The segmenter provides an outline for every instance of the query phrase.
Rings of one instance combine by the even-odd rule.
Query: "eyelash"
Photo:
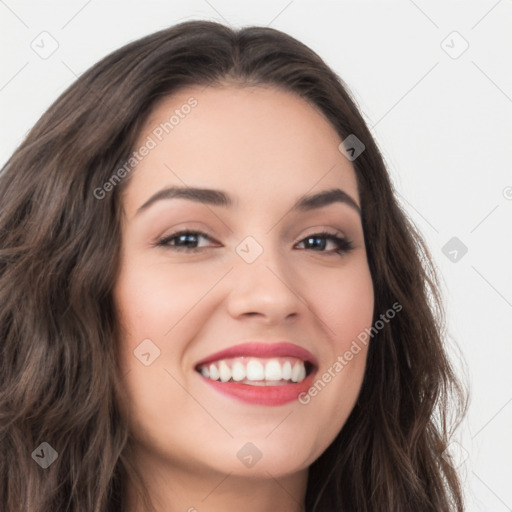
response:
[[[322,252],[328,255],[336,254],[340,255],[348,253],[354,249],[353,242],[346,238],[338,236],[334,233],[324,231],[312,234],[307,236],[298,243],[301,243],[309,239],[322,238],[334,242],[338,248],[333,251],[313,251],[316,252]],[[203,237],[211,240],[211,238],[206,234],[200,231],[187,230],[183,230],[159,239],[155,246],[165,247],[175,251],[181,252],[196,253],[205,248],[198,247],[183,247],[169,244],[171,241],[183,235],[192,235],[198,237]]]

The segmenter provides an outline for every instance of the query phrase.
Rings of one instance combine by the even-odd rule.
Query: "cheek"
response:
[[[122,407],[137,437],[146,441],[155,434],[151,425],[158,425],[164,417],[167,426],[176,422],[175,428],[182,422],[178,416],[168,413],[171,406],[185,411],[188,401],[187,395],[170,375],[175,375],[181,383],[178,365],[185,347],[185,342],[180,343],[180,339],[187,340],[187,316],[201,297],[212,285],[209,281],[215,277],[205,278],[201,285],[198,279],[190,280],[190,272],[177,271],[162,264],[155,264],[139,262],[134,258],[123,266],[114,291],[114,300],[118,310],[121,327],[121,336],[118,353],[123,378],[125,394],[122,398]],[[149,364],[145,366],[143,354],[149,353]],[[151,439],[150,444],[158,444],[162,439]]]
[[[204,314],[203,306],[209,302],[205,299],[226,270],[222,268],[199,272],[196,265],[172,265],[166,262],[157,264],[145,262],[133,258],[123,266],[114,291],[114,298],[118,311],[122,334],[119,343],[118,358],[123,375],[129,375],[130,382],[128,387],[132,388],[134,401],[137,395],[151,396],[155,389],[163,389],[162,385],[173,388],[174,384],[167,371],[181,376],[181,362],[186,352],[188,340],[195,334]],[[150,365],[146,366],[137,358],[150,352]],[[176,385],[175,392],[180,393],[181,389]]]
[[[322,279],[316,286],[318,295],[312,302],[318,305],[315,314],[322,319],[325,334],[330,344],[324,354],[322,365],[312,386],[299,402],[310,411],[312,417],[320,418],[325,430],[325,436],[333,438],[338,433],[348,417],[356,401],[364,377],[368,347],[370,339],[365,332],[372,326],[374,302],[374,291],[371,276],[366,262],[361,264],[328,279]]]
[[[218,278],[212,273],[198,275],[197,270],[175,267],[160,263],[151,265],[146,263],[138,265],[132,262],[122,270],[117,284],[115,294],[115,299],[121,315],[121,322],[127,329],[130,336],[135,337],[152,337],[163,340],[172,328],[191,311],[198,301],[212,286]]]
[[[345,272],[330,275],[317,282],[315,287],[316,297],[312,300],[318,307],[318,315],[325,323],[326,333],[337,353],[347,350],[353,340],[366,328],[370,327],[373,319],[374,299],[374,291],[371,276],[366,261],[353,266]]]

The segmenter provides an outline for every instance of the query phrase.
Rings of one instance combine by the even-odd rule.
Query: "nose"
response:
[[[265,324],[278,324],[283,321],[298,317],[307,306],[297,290],[297,280],[292,278],[290,269],[285,269],[284,262],[269,255],[268,250],[259,258],[251,264],[239,260],[231,276],[233,284],[228,299],[228,312],[234,319],[241,319],[250,317],[256,319]]]

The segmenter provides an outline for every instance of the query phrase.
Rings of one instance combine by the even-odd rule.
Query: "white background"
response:
[[[371,2],[284,0],[241,3],[233,0],[145,1],[54,0],[37,2],[0,0],[0,105],[2,120],[0,127],[0,162],[2,166],[36,120],[73,80],[102,57],[126,43],[177,22],[193,19],[209,19],[237,26],[266,25],[287,32],[315,50],[348,84],[385,156],[399,198],[428,243],[443,280],[451,353],[471,391],[471,406],[455,445],[465,486],[469,512],[484,511],[501,512],[512,511],[512,172],[509,151],[512,140],[512,0],[458,1],[411,0]],[[454,263],[441,250],[455,236],[469,249],[464,256],[459,250]],[[59,44],[53,54],[44,59],[31,47],[47,52]]]

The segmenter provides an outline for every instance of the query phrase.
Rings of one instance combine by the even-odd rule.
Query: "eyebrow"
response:
[[[235,202],[226,192],[220,190],[189,187],[173,187],[164,188],[153,195],[143,204],[137,210],[136,215],[149,208],[150,206],[159,201],[180,198],[214,206],[219,206],[227,208],[234,206]],[[342,190],[338,188],[334,188],[314,194],[301,196],[291,209],[303,212],[321,208],[336,203],[341,203],[349,206],[361,216],[361,209],[352,197]]]

